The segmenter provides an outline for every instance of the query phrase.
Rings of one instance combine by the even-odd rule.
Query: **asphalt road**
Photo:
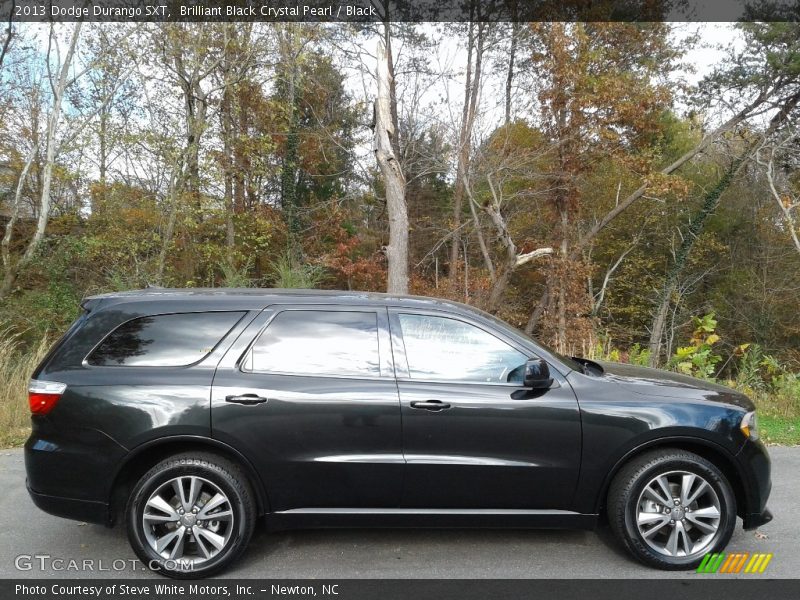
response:
[[[609,578],[698,577],[692,572],[658,572],[635,563],[618,548],[606,527],[594,532],[538,530],[326,530],[271,533],[260,527],[242,560],[224,574],[228,577],[277,578]],[[23,460],[21,450],[0,450],[0,578],[107,577],[154,577],[136,562],[122,529],[83,524],[47,515],[34,507],[25,490]],[[744,532],[739,524],[727,551],[770,552],[775,554],[766,572],[770,577],[800,578],[800,448],[775,447],[770,450],[773,461],[773,490],[769,504],[776,518],[756,532]],[[88,559],[96,570],[72,570],[70,559],[79,564]],[[21,555],[48,555],[53,559],[63,559],[64,563],[51,563],[49,559],[16,559]],[[30,565],[30,570],[19,570],[14,564]]]

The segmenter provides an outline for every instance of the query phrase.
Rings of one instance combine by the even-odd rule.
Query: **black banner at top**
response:
[[[483,21],[487,22],[586,21],[682,21],[709,22],[752,21],[797,21],[800,17],[800,0],[226,0],[0,0],[0,20],[20,22],[66,22],[79,20],[101,22],[196,22],[205,21],[322,22],[454,22]]]

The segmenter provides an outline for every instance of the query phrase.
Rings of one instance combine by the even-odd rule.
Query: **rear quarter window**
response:
[[[149,367],[187,366],[204,359],[243,316],[245,312],[208,312],[204,313],[179,313],[141,317],[125,322],[109,334],[87,357],[87,363],[92,366],[114,366]]]

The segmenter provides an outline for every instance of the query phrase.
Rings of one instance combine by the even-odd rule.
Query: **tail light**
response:
[[[67,385],[59,382],[31,380],[28,387],[30,409],[32,414],[39,415],[47,415],[54,407],[67,387]]]

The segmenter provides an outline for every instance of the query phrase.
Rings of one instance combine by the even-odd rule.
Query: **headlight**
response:
[[[745,436],[746,437],[754,441],[759,439],[759,436],[756,412],[752,411],[745,414],[740,425],[740,429]]]

